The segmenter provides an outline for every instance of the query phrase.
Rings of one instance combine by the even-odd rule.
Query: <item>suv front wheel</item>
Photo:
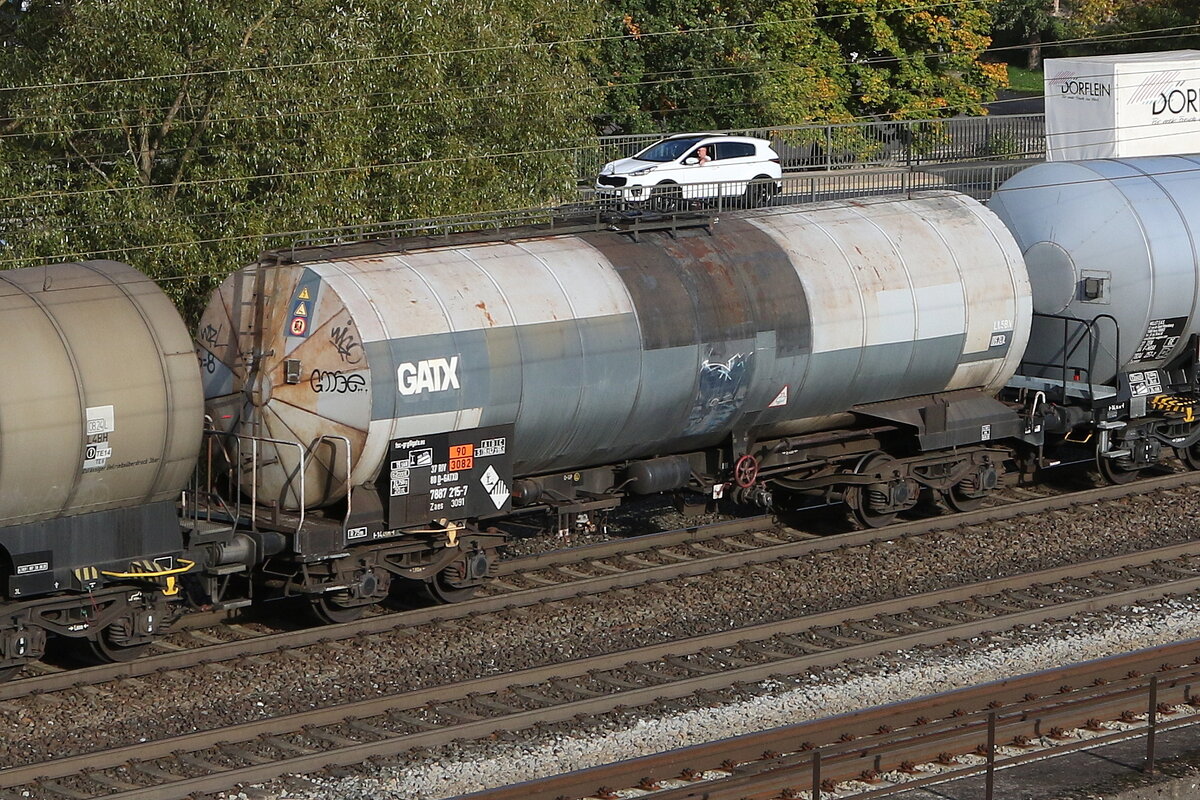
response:
[[[773,198],[777,191],[777,187],[772,179],[764,175],[758,175],[747,186],[744,196],[744,204],[746,208],[755,208],[770,205]]]
[[[649,205],[652,210],[663,213],[669,213],[681,210],[683,204],[682,191],[680,187],[672,184],[653,188],[649,198]]]

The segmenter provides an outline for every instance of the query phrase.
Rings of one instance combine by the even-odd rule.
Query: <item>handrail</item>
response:
[[[218,504],[225,515],[232,519],[238,518],[241,510],[241,496],[239,491],[231,510],[226,497],[215,490],[213,485],[214,469],[213,439],[219,435],[223,436],[228,435],[216,429],[212,416],[205,414],[202,432],[202,453],[198,459],[188,487],[183,490],[180,502],[183,516],[198,522],[202,518],[208,522],[212,522],[214,501]],[[228,452],[222,445],[222,457],[226,463],[233,463]],[[202,486],[201,475],[205,478]]]
[[[1073,372],[1086,378],[1087,387],[1089,399],[1095,399],[1095,388],[1098,384],[1094,380],[1102,333],[1099,324],[1104,321],[1112,323],[1114,342],[1112,367],[1114,374],[1118,372],[1120,353],[1120,326],[1115,317],[1106,313],[1087,319],[1065,315],[1034,312],[1032,317],[1062,322],[1063,332],[1061,361],[1057,363],[1041,362],[1023,358],[1018,371],[1022,375],[1026,366],[1060,371],[1064,393],[1069,382],[1068,375]],[[1086,366],[1072,365],[1070,360],[1080,353],[1085,341],[1087,345]],[[1072,336],[1078,336],[1077,340],[1072,344]]]
[[[296,526],[297,530],[302,529],[305,518],[305,493],[306,451],[298,442],[267,437],[253,436],[245,437],[235,434],[239,440],[246,439],[250,440],[252,444],[252,458],[251,481],[252,485],[251,510],[251,524],[252,530],[257,530],[257,491],[258,463],[257,454],[259,442],[296,448],[298,455],[299,491],[298,496],[299,519]],[[277,501],[282,504],[288,490],[292,488],[293,477],[289,477],[283,487],[281,496]],[[241,462],[239,458],[239,486],[241,476],[240,472]]]
[[[242,435],[231,431],[223,431],[206,427],[204,434],[208,441],[206,465],[209,485],[204,492],[207,498],[215,497],[233,520],[240,520],[244,512],[242,494],[247,454],[250,461],[250,497],[249,510],[251,530],[257,530],[258,520],[258,488],[259,444],[269,444],[297,449],[298,455],[297,470],[287,477],[276,503],[283,504],[289,491],[297,493],[299,517],[296,527],[297,531],[303,526],[305,518],[304,498],[305,494],[305,475],[307,463],[305,450],[298,442],[267,437]],[[213,489],[212,482],[214,477],[212,439],[218,439],[222,457],[232,472],[230,491],[235,497],[228,498]],[[196,518],[199,518],[199,498],[196,497]],[[250,446],[248,455],[244,450],[247,442]],[[299,475],[298,489],[295,485],[297,471]],[[232,512],[228,500],[233,500]],[[211,521],[211,510],[206,516]],[[194,493],[201,493],[198,487]]]
[[[221,431],[207,426],[204,433],[208,443],[207,474],[210,485],[202,492],[209,499],[215,498],[233,520],[241,519],[243,513],[242,488],[246,473],[246,455],[250,461],[249,513],[251,530],[258,530],[258,474],[260,458],[260,445],[267,444],[295,448],[298,454],[297,466],[287,476],[277,502],[283,504],[289,491],[297,495],[299,515],[295,530],[303,528],[306,517],[305,500],[307,468],[316,448],[323,442],[340,443],[344,454],[345,475],[342,484],[346,499],[346,512],[343,521],[343,531],[348,525],[352,509],[351,493],[353,461],[349,437],[337,434],[325,434],[313,439],[307,448],[295,441]],[[225,461],[233,471],[230,477],[234,503],[232,512],[226,497],[211,486],[213,478],[213,438],[222,439],[218,444]],[[184,498],[185,508],[195,507],[194,516],[200,519],[199,496],[202,490],[197,486],[192,492],[196,496],[191,504]],[[211,509],[206,516],[211,521]]]
[[[351,513],[351,474],[352,464],[350,439],[346,436],[337,434],[325,434],[318,437],[311,442],[306,452],[311,455],[322,442],[336,440],[340,441],[344,444],[345,460],[345,475],[344,486],[346,502],[346,511],[343,521],[343,532],[347,529]]]
[[[785,169],[813,167],[827,169],[884,165],[912,166],[927,163],[944,163],[971,158],[1042,158],[1045,154],[1045,115],[1041,113],[911,120],[870,120],[854,122],[771,126],[710,131],[705,133],[749,136],[770,140],[780,156]],[[600,136],[594,143],[581,144],[576,148],[578,178],[593,175],[604,162],[630,156],[667,134],[661,133]]]

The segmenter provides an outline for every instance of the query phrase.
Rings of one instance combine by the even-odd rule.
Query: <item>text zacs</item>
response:
[[[459,356],[455,355],[448,358],[439,358],[419,361],[415,363],[408,362],[400,364],[397,370],[397,382],[399,394],[408,396],[428,392],[440,392],[460,388],[457,373]]]

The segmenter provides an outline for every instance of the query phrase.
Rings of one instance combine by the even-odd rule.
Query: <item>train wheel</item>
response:
[[[882,493],[885,499],[889,490],[887,484],[860,485],[852,486],[846,490],[845,500],[856,520],[867,528],[877,528],[884,527],[895,521],[898,512],[881,512],[875,509],[880,505],[877,495]],[[855,471],[859,474],[873,473],[883,471],[892,462],[891,458],[880,452],[862,459]]]
[[[981,496],[969,496],[965,492],[974,487],[960,483],[953,486],[943,494],[943,498],[950,509],[957,512],[967,512],[976,510],[982,506],[985,498]]]
[[[1200,470],[1200,442],[1185,448],[1179,448],[1175,451],[1180,460],[1191,470]]]
[[[1108,458],[1097,455],[1096,460],[1097,468],[1102,479],[1109,484],[1118,485],[1129,483],[1138,477],[1140,470],[1126,468],[1120,463],[1122,459]]]
[[[328,592],[310,598],[310,611],[319,623],[326,624],[340,624],[354,621],[362,617],[367,607],[365,604],[353,605],[344,604],[347,597],[342,593],[336,592]]]
[[[434,602],[443,603],[460,603],[475,596],[475,591],[479,589],[478,579],[468,577],[468,568],[467,559],[459,559],[425,582],[425,592]]]
[[[113,630],[114,626],[109,626],[100,631],[94,640],[89,640],[89,645],[92,655],[98,663],[121,663],[135,660],[143,656],[149,649],[151,643],[147,642],[131,645],[120,644],[115,640],[123,634]]]

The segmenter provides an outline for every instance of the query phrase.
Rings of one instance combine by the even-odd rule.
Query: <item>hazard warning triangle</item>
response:
[[[769,408],[783,406],[788,403],[789,389],[789,385],[785,385],[771,402],[768,406]]]

